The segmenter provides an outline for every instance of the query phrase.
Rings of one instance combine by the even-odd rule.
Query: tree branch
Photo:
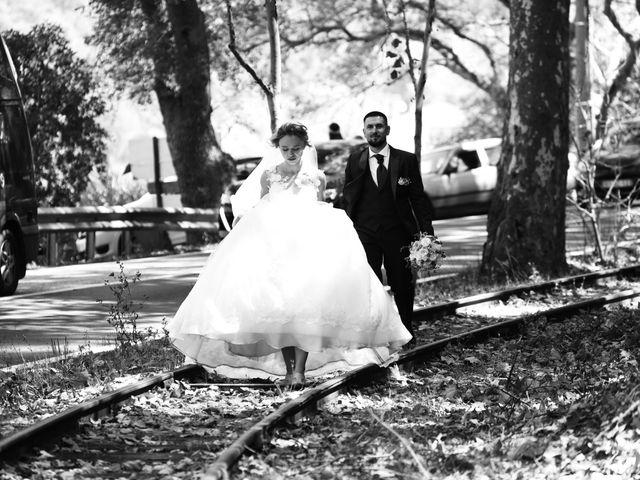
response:
[[[410,40],[422,41],[424,36],[424,30],[407,28],[406,32],[403,26],[386,25],[386,29],[374,28],[362,33],[355,33],[347,26],[334,18],[327,23],[320,25],[309,24],[305,34],[294,37],[289,36],[284,32],[280,33],[283,41],[290,49],[308,43],[319,45],[328,44],[339,41],[363,42],[361,43],[376,42],[392,33],[404,37],[408,33]],[[500,108],[505,108],[506,91],[496,80],[496,74],[490,79],[483,79],[467,67],[451,47],[432,35],[431,40],[431,46],[443,57],[443,65],[457,75],[475,85],[492,97]],[[466,36],[460,31],[460,37],[480,47],[484,53],[490,51],[487,47],[476,40]],[[496,63],[492,56],[487,56],[495,74]],[[426,11],[425,7],[420,8]]]
[[[225,0],[227,11],[227,24],[229,32],[230,41],[228,47],[240,64],[251,76],[265,93],[268,96],[272,95],[272,91],[263,81],[256,72],[244,59],[238,50],[236,44],[236,39],[232,16],[232,12],[230,0]]]
[[[632,47],[634,42],[633,38],[630,33],[629,33],[623,29],[618,20],[616,15],[611,6],[612,0],[605,0],[604,13],[607,17],[611,23],[618,32],[625,40],[630,47]]]
[[[612,0],[605,0],[604,13],[614,27],[627,43],[629,50],[625,59],[621,66],[619,67],[613,80],[603,97],[599,112],[597,119],[595,136],[596,140],[604,137],[608,120],[609,109],[615,98],[623,88],[632,72],[637,60],[637,54],[640,47],[640,39],[636,40],[630,33],[625,30],[619,22],[616,15],[611,6]],[[636,0],[636,9],[640,14],[640,0]]]
[[[470,42],[475,45],[483,51],[489,62],[494,73],[497,69],[495,60],[489,47],[483,43],[471,37],[464,33],[460,27],[453,24],[449,19],[439,18],[440,22],[447,26],[454,34],[460,38]]]
[[[404,33],[405,43],[405,50],[407,55],[409,66],[409,72],[415,92],[417,92],[418,86],[418,82],[414,70],[414,62],[410,47],[410,40],[408,30],[408,26],[406,16],[406,8],[404,2],[401,0],[400,2],[400,6],[402,17],[402,21]],[[423,44],[423,50],[428,50],[428,44]]]
[[[369,412],[371,416],[398,439],[407,450],[413,459],[417,466],[423,478],[430,478],[431,476],[430,472],[427,470],[422,461],[413,448],[409,440],[401,435],[374,413],[373,410],[369,409]]]
[[[431,38],[433,29],[433,25],[436,15],[436,7],[435,0],[429,0],[428,5],[428,10],[426,14],[425,24],[425,28],[423,36],[423,50],[420,65],[420,73],[417,85],[416,92],[416,99],[417,104],[421,109],[424,98],[424,94],[427,78],[427,66],[429,54],[429,50],[431,45]]]

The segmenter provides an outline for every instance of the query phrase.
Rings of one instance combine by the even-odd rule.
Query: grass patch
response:
[[[127,374],[152,373],[174,369],[184,363],[184,356],[172,347],[166,335],[160,338],[150,339],[139,344],[116,348],[101,352],[93,352],[89,350],[82,350],[76,355],[65,355],[51,361],[46,360],[20,366],[0,372],[0,408],[10,410],[62,392],[70,393],[88,386],[107,385],[116,378]]]

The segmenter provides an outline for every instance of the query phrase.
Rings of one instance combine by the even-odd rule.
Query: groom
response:
[[[345,173],[344,200],[346,213],[352,220],[366,252],[368,263],[382,282],[381,266],[384,262],[388,283],[393,293],[402,322],[413,336],[412,317],[415,288],[411,269],[405,260],[408,253],[407,248],[421,231],[433,235],[431,202],[424,191],[417,158],[414,154],[393,148],[387,144],[387,137],[390,131],[386,115],[376,110],[365,114],[363,132],[369,146],[360,152],[352,153],[348,159]]]

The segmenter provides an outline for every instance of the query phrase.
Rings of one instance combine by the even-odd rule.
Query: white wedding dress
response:
[[[166,327],[175,347],[198,363],[215,368],[218,373],[235,378],[280,376],[286,373],[280,348],[295,346],[309,352],[306,375],[312,376],[375,362],[381,364],[412,337],[402,324],[394,302],[369,266],[358,236],[345,212],[317,200],[318,171],[300,172],[293,181],[283,178],[272,169],[268,171],[270,191],[256,206],[246,213],[209,258],[192,290]]]

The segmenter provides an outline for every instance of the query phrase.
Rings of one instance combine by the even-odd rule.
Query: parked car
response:
[[[640,146],[636,145],[625,145],[616,151],[603,153],[596,158],[595,173],[594,182],[595,192],[598,197],[604,198],[608,195],[616,199],[625,199],[629,197],[633,200],[640,198]]]
[[[147,249],[170,247],[186,243],[186,231],[166,231],[166,238],[163,231],[140,230],[132,232],[131,242]],[[94,260],[112,259],[122,256],[124,252],[124,231],[96,231],[95,236],[95,253]],[[177,191],[177,180],[174,176],[166,178],[163,182],[163,192],[162,199],[163,207],[182,208],[180,195]],[[146,192],[139,199],[122,205],[126,207],[158,207],[155,193]],[[76,241],[76,250],[80,256],[85,255],[86,247],[86,235],[81,234]]]
[[[501,138],[487,138],[438,148],[424,153],[421,159],[421,165],[423,185],[431,200],[434,208],[434,218],[439,219],[486,213],[489,207],[492,193],[495,188],[497,180],[497,166],[500,156]]]
[[[38,250],[37,201],[36,197],[33,152],[22,98],[15,69],[7,45],[0,36],[0,296],[12,295],[16,290],[20,279],[25,276],[27,264],[37,259]]]
[[[501,138],[488,138],[463,142],[426,152],[422,156],[421,162],[423,185],[433,204],[435,219],[452,218],[471,215],[488,213],[492,194],[497,184],[497,168],[501,152]],[[567,177],[567,191],[574,190],[577,186],[577,172],[575,156],[570,154],[570,165]]]

